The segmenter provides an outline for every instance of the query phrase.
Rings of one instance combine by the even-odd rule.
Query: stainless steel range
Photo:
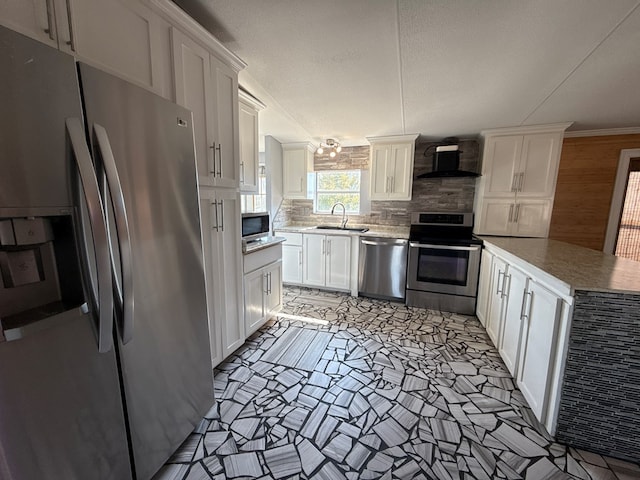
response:
[[[473,213],[422,212],[412,214],[409,245],[406,298],[406,305],[474,315],[477,291],[482,241],[472,235],[473,223]]]

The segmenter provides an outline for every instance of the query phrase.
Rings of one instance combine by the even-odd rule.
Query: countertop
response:
[[[409,227],[402,227],[371,225],[347,225],[350,227],[358,227],[369,228],[368,232],[363,232],[335,229],[317,229],[315,225],[292,224],[285,226],[276,228],[275,232],[310,233],[337,235],[345,235],[367,237],[375,237],[409,239]]]
[[[618,257],[598,251],[550,239],[534,238],[499,237],[481,236],[483,241],[501,249],[521,259],[544,272],[567,284],[573,292],[577,290],[640,294],[640,262]]]
[[[286,241],[286,238],[282,237],[274,236],[266,236],[256,240],[248,242],[243,242],[243,253],[248,254]]]

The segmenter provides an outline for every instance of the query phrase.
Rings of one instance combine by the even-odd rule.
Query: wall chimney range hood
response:
[[[460,154],[462,153],[457,144],[450,144],[436,146],[433,156],[433,168],[431,172],[420,174],[417,178],[474,177],[479,177],[478,173],[459,169],[460,161]],[[428,157],[428,152],[431,147],[428,147],[423,154]]]

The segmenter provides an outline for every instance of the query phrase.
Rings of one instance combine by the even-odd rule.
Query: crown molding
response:
[[[238,94],[239,100],[246,104],[247,104],[253,108],[258,111],[265,109],[266,105],[257,98],[253,96],[253,95],[239,87]]]
[[[593,130],[589,130],[573,131],[565,132],[564,137],[567,138],[602,136],[619,135],[640,134],[640,127],[626,127],[622,128],[601,129]]]
[[[384,136],[376,137],[366,137],[367,141],[371,144],[376,143],[393,143],[414,142],[419,136],[419,134],[407,134],[405,135]]]
[[[217,57],[229,65],[236,73],[247,67],[247,64],[234,53],[225,46],[207,30],[184,11],[174,3],[169,0],[147,0],[148,4],[159,14],[174,26],[179,28],[186,33],[201,43]]]
[[[565,122],[561,123],[548,124],[536,125],[490,129],[481,131],[480,134],[483,137],[502,135],[529,134],[555,132],[562,132],[574,123],[572,122]]]

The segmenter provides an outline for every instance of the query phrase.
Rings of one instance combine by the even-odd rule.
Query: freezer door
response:
[[[79,64],[88,126],[100,177],[109,196],[106,201],[112,234],[119,301],[119,348],[136,475],[138,479],[150,478],[186,438],[213,403],[213,378],[210,360],[204,276],[191,113],[160,97],[86,65]]]
[[[9,238],[0,241],[0,256],[7,260],[19,253],[12,276],[4,264],[0,279],[0,314],[4,335],[0,331],[0,477],[4,480],[40,479],[90,479],[116,480],[132,479],[115,351],[107,340],[104,345],[105,353],[99,353],[94,311],[87,313],[87,303],[93,305],[87,276],[80,273],[80,251],[95,253],[94,244],[85,249],[79,248],[76,234],[81,230],[79,210],[86,204],[74,204],[76,198],[84,203],[86,197],[79,191],[77,159],[73,155],[66,124],[67,118],[81,119],[82,114],[76,70],[73,58],[0,26],[0,171],[0,219]],[[87,181],[92,179],[95,188],[94,219],[101,222],[96,180],[89,160]],[[104,306],[106,317],[111,318],[111,307]],[[34,225],[44,227],[40,235]],[[107,329],[105,337],[109,341],[111,329]],[[91,225],[86,225],[86,233],[92,232]]]

